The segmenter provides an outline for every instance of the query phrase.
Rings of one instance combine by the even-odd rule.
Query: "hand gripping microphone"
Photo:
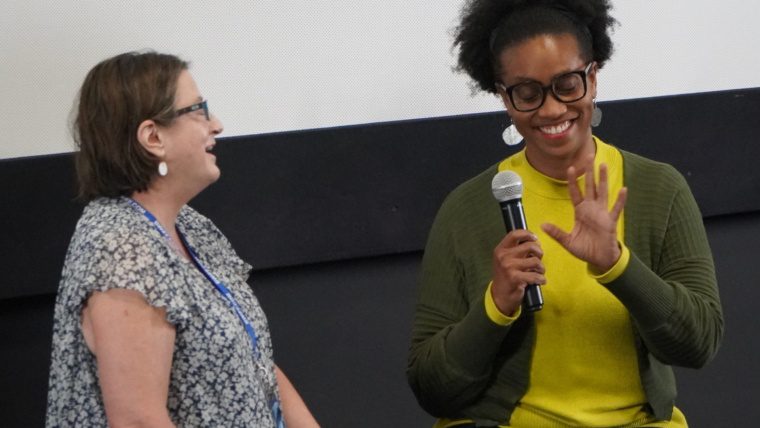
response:
[[[520,176],[512,171],[506,170],[500,172],[495,175],[492,181],[492,192],[495,198],[499,203],[506,228],[507,233],[517,229],[527,229],[527,226],[521,201],[523,185]],[[530,312],[541,310],[543,306],[543,299],[540,287],[536,284],[528,284],[525,289],[523,301],[523,308]]]

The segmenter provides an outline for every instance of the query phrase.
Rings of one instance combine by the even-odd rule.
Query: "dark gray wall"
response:
[[[383,426],[391,419],[396,426],[429,426],[433,419],[419,409],[405,382],[404,371],[420,255],[431,220],[444,196],[456,185],[510,153],[499,138],[506,121],[502,113],[495,113],[222,139],[216,151],[223,178],[192,202],[195,207],[218,223],[240,254],[257,267],[251,282],[270,319],[276,356],[325,427]],[[688,180],[702,210],[715,258],[727,326],[724,344],[715,361],[702,371],[679,370],[679,404],[693,426],[749,426],[760,420],[757,355],[760,348],[753,311],[760,294],[756,286],[760,271],[760,172],[756,165],[760,155],[760,88],[742,90],[604,103],[605,120],[595,133],[611,144],[675,165]],[[0,427],[41,426],[44,415],[54,296],[66,247],[82,205],[73,202],[74,184],[70,154],[0,161],[0,224],[4,233],[0,247],[0,404]]]

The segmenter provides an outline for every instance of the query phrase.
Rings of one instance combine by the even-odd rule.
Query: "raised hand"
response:
[[[574,166],[569,167],[567,173],[568,187],[571,200],[574,206],[574,227],[568,234],[555,225],[547,223],[541,225],[541,229],[576,257],[589,263],[591,269],[597,272],[605,272],[612,268],[621,255],[621,249],[618,242],[616,226],[627,197],[627,189],[623,188],[619,191],[617,198],[612,209],[608,211],[608,186],[607,165],[601,164],[599,168],[599,184],[595,184],[593,165],[593,155],[589,155],[585,170],[585,194],[581,194],[577,181],[579,175]]]

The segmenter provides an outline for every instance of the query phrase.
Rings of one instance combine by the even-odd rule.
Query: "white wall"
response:
[[[85,73],[98,61],[124,51],[148,48],[177,54],[193,63],[191,70],[215,113],[225,122],[225,136],[499,110],[501,106],[493,96],[471,96],[465,77],[451,72],[454,61],[449,30],[455,25],[461,0],[273,0],[206,2],[191,0],[140,1],[83,0],[6,0],[0,19],[0,158],[73,151],[66,124],[72,104]],[[614,14],[621,24],[614,35],[617,51],[600,76],[599,97],[604,100],[760,86],[760,59],[756,44],[760,37],[760,27],[753,22],[758,13],[757,0],[644,0],[634,1],[614,0]]]

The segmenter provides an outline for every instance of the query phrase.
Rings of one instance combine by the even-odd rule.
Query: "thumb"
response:
[[[563,246],[565,245],[569,238],[569,234],[562,230],[554,224],[548,223],[542,223],[541,228],[545,233]]]

